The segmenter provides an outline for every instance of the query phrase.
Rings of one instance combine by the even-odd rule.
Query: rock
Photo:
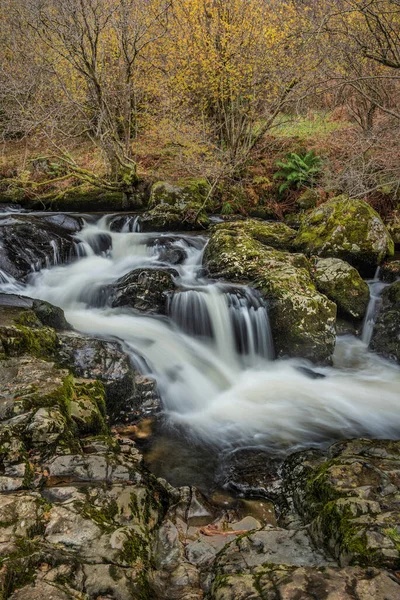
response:
[[[121,351],[118,343],[98,339],[71,332],[59,334],[60,346],[58,350],[58,359],[61,365],[71,370],[76,376],[81,377],[100,380],[104,385],[106,393],[107,412],[112,422],[118,422],[125,415],[137,412],[142,402],[148,402],[148,396],[142,389],[142,394],[136,393],[135,378],[139,376],[131,364],[127,355]]]
[[[156,206],[142,215],[140,219],[140,225],[141,231],[179,231],[202,230],[208,228],[210,221],[205,212],[201,209],[201,205],[193,203],[188,203],[181,207],[162,204]]]
[[[394,600],[399,594],[399,585],[388,572],[375,569],[367,569],[349,567],[342,569],[327,567],[316,568],[308,567],[293,567],[266,565],[258,570],[254,569],[249,572],[237,574],[228,574],[216,580],[212,588],[211,600],[244,600],[264,598],[270,600],[284,599],[289,600],[352,600],[356,598],[360,600],[381,599]]]
[[[367,308],[370,294],[368,285],[361,277],[356,269],[342,260],[333,258],[328,258],[324,259],[316,259],[312,273],[313,279],[315,280],[317,289],[324,294],[337,305],[339,314],[345,316],[349,316],[359,320],[363,318]]]
[[[247,219],[243,221],[236,221],[229,223],[224,223],[216,225],[213,230],[221,230],[242,233],[250,236],[267,246],[282,250],[289,250],[292,246],[294,240],[297,232],[281,222],[264,222],[252,219]]]
[[[296,204],[299,209],[304,210],[309,210],[315,208],[320,197],[318,191],[311,189],[306,189],[296,200]]]
[[[330,361],[336,339],[335,332],[336,306],[316,289],[311,279],[309,263],[304,256],[280,251],[264,245],[239,228],[232,228],[230,223],[227,228],[220,224],[212,234],[204,253],[204,265],[212,277],[220,277],[233,281],[245,282],[257,289],[268,303],[270,321],[276,351],[278,355],[300,356],[321,363]]]
[[[203,229],[208,227],[210,221],[205,211],[205,205],[209,188],[208,183],[204,180],[200,179],[179,183],[175,185],[164,182],[159,182],[154,184],[151,191],[149,204],[150,210],[141,217],[140,222],[141,229],[144,231],[159,230],[180,230]]]
[[[370,348],[385,357],[400,362],[400,281],[397,281],[384,289],[382,293],[382,302],[379,313],[374,328],[370,345]]]
[[[192,203],[203,204],[206,199],[209,192],[209,185],[205,179],[196,179],[192,180],[179,182],[176,184],[170,184],[166,182],[158,182],[153,184],[150,195],[149,208],[153,208],[162,204],[167,204],[171,206],[177,206],[182,209],[188,203]]]
[[[393,241],[378,214],[363,200],[350,199],[346,196],[339,196],[326,202],[307,215],[302,224],[295,240],[295,248],[299,251],[323,257],[339,258],[349,263],[367,274],[372,274],[385,257],[393,255],[394,247]]]
[[[287,483],[287,497],[292,496],[294,505],[306,523],[310,523],[310,531],[316,543],[325,546],[339,562],[341,566],[352,565],[398,568],[400,556],[399,533],[398,529],[400,518],[398,502],[400,481],[398,475],[400,464],[400,441],[366,440],[361,439],[339,442],[330,447],[326,456],[316,453],[304,452],[290,457],[284,468],[284,478]]]
[[[247,497],[262,497],[274,500],[280,480],[278,473],[279,466],[281,465],[282,461],[272,458],[270,454],[262,450],[247,448],[239,448],[222,459],[220,468],[221,474],[220,482],[225,489],[232,490],[242,496]]]
[[[400,210],[395,210],[390,219],[386,224],[388,230],[393,240],[396,247],[400,247]]]
[[[389,262],[385,262],[381,267],[379,275],[381,280],[387,283],[392,283],[399,279],[400,279],[400,260],[394,260]]]
[[[178,276],[178,272],[174,269],[137,269],[132,271],[115,282],[110,288],[110,295],[109,302],[112,307],[129,307],[142,312],[146,312],[152,314],[165,314],[168,295],[169,292],[176,289],[173,277]]]
[[[0,268],[4,271],[18,280],[22,280],[32,271],[46,266],[64,262],[73,254],[73,240],[70,232],[59,225],[30,215],[7,216],[0,219],[0,242],[1,246],[0,257]]]
[[[164,236],[160,236],[160,237],[150,240],[148,245],[149,245],[153,248],[153,252],[155,252],[159,261],[163,262],[170,265],[175,265],[182,264],[187,258],[187,252],[181,247],[176,245],[176,240],[173,238],[168,238]]]
[[[45,326],[50,327],[58,331],[63,331],[72,329],[71,325],[67,322],[65,318],[64,311],[60,308],[53,305],[45,301],[39,300],[33,300],[32,307],[33,311],[39,319]]]

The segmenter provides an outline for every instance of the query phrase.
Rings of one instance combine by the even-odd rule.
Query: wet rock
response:
[[[67,330],[72,329],[71,325],[67,322],[65,318],[64,311],[60,308],[53,305],[45,301],[34,299],[32,305],[32,309],[33,311],[39,319],[45,326],[50,327],[58,331],[63,331]]]
[[[292,496],[294,504],[306,523],[310,523],[310,531],[317,544],[325,547],[339,562],[341,566],[358,564],[364,566],[398,568],[400,563],[399,529],[400,515],[398,501],[400,480],[398,475],[400,463],[400,442],[383,440],[360,440],[340,441],[331,446],[326,456],[313,452],[299,453],[289,458],[284,470],[284,477],[287,484],[287,496]]]
[[[138,375],[130,363],[128,356],[121,351],[118,343],[98,339],[71,332],[59,334],[60,346],[58,352],[58,358],[61,365],[71,370],[76,376],[81,377],[100,380],[104,384],[106,392],[107,412],[112,422],[120,420],[122,414],[130,413],[137,410],[140,406],[140,394],[136,395],[135,377]],[[143,393],[144,401],[148,400],[147,394]]]
[[[268,453],[257,449],[246,448],[242,449],[238,449],[223,458],[220,469],[221,475],[220,484],[225,488],[246,497],[263,497],[269,499],[275,499],[277,492],[279,493],[280,478],[278,474],[279,467],[283,461],[275,459]]]
[[[378,316],[374,328],[370,345],[371,349],[377,352],[382,356],[400,362],[400,281],[399,281],[382,290],[382,302],[379,315]]]
[[[174,240],[170,240],[160,237],[160,238],[153,240],[151,244],[153,248],[157,255],[159,261],[163,262],[170,265],[178,265],[183,263],[187,258],[187,253],[183,248],[176,246],[176,242]]]
[[[362,274],[372,274],[376,268],[383,260],[387,256],[393,255],[394,249],[393,241],[378,214],[365,202],[361,200],[350,199],[346,196],[340,196],[322,204],[307,215],[302,224],[295,241],[295,246],[299,251],[323,257],[341,258],[362,271]]]
[[[173,269],[136,269],[127,274],[112,285],[109,302],[112,307],[129,307],[142,312],[161,314],[166,314],[167,294],[171,291],[177,289],[172,278],[178,275],[177,271]]]
[[[328,258],[324,259],[316,259],[312,272],[313,279],[315,280],[317,289],[337,304],[339,314],[352,317],[356,319],[362,319],[367,309],[370,294],[368,285],[361,277],[356,269],[344,261],[336,258]]]
[[[0,219],[0,241],[1,245],[0,258],[0,269],[11,275],[18,280],[24,279],[29,273],[45,266],[67,261],[73,252],[73,240],[70,232],[57,224],[44,221],[38,217],[17,215]]]
[[[394,261],[386,262],[382,265],[379,273],[380,279],[386,283],[392,283],[399,279],[400,279],[400,260],[392,260]]]
[[[70,233],[75,233],[81,230],[83,225],[84,221],[81,216],[76,216],[64,214],[44,214],[39,217],[46,224],[50,224],[58,227]]]
[[[233,281],[246,282],[259,291],[268,304],[271,327],[276,351],[278,355],[300,356],[316,362],[330,362],[336,338],[335,331],[336,306],[316,289],[311,279],[309,263],[304,256],[280,251],[264,245],[259,241],[239,228],[233,229],[231,225],[227,228],[220,224],[213,233],[204,253],[204,264],[211,276],[224,278]]]

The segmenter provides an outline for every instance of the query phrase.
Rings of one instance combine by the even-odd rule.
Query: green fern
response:
[[[280,194],[290,189],[299,188],[305,185],[312,185],[320,173],[321,169],[322,161],[320,157],[315,155],[314,151],[310,151],[303,155],[299,155],[293,152],[288,154],[283,161],[276,161],[276,167],[280,169],[274,173],[273,178],[283,180],[278,189]]]

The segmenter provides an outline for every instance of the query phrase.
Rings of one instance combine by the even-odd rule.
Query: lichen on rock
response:
[[[374,269],[383,261],[385,257],[393,255],[394,251],[393,241],[380,217],[372,207],[363,200],[352,199],[343,195],[329,200],[309,213],[302,223],[295,241],[295,248],[310,255],[314,254],[321,257],[332,257],[341,259],[369,274],[373,274]]]

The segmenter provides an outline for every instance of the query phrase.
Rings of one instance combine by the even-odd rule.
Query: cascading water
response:
[[[379,279],[380,268],[378,267],[373,279],[367,281],[370,291],[370,299],[364,319],[361,338],[368,348],[371,341],[374,327],[381,303],[381,294],[383,290],[388,284],[386,284]]]
[[[170,234],[146,234],[131,231],[134,221],[124,221],[116,232],[116,215],[101,218],[97,223],[87,223],[77,236],[77,246],[82,250],[71,264],[57,265],[34,274],[30,284],[24,288],[23,294],[44,299],[64,308],[68,321],[80,331],[120,339],[141,367],[156,377],[169,422],[183,427],[188,434],[214,444],[225,445],[252,444],[279,451],[328,442],[335,438],[365,435],[376,437],[400,437],[399,391],[400,387],[400,368],[367,351],[365,343],[353,337],[338,338],[333,367],[319,368],[320,378],[306,376],[312,365],[301,359],[271,361],[273,353],[267,308],[256,293],[250,289],[209,282],[201,276],[202,255],[206,242],[205,237]],[[108,308],[104,300],[99,309],[98,292],[132,270],[140,268],[161,268],[172,267],[179,273],[175,280],[179,289],[169,297],[169,317],[152,317],[126,310]],[[4,280],[5,291],[21,293],[21,284]],[[172,250],[175,262],[168,262]]]

